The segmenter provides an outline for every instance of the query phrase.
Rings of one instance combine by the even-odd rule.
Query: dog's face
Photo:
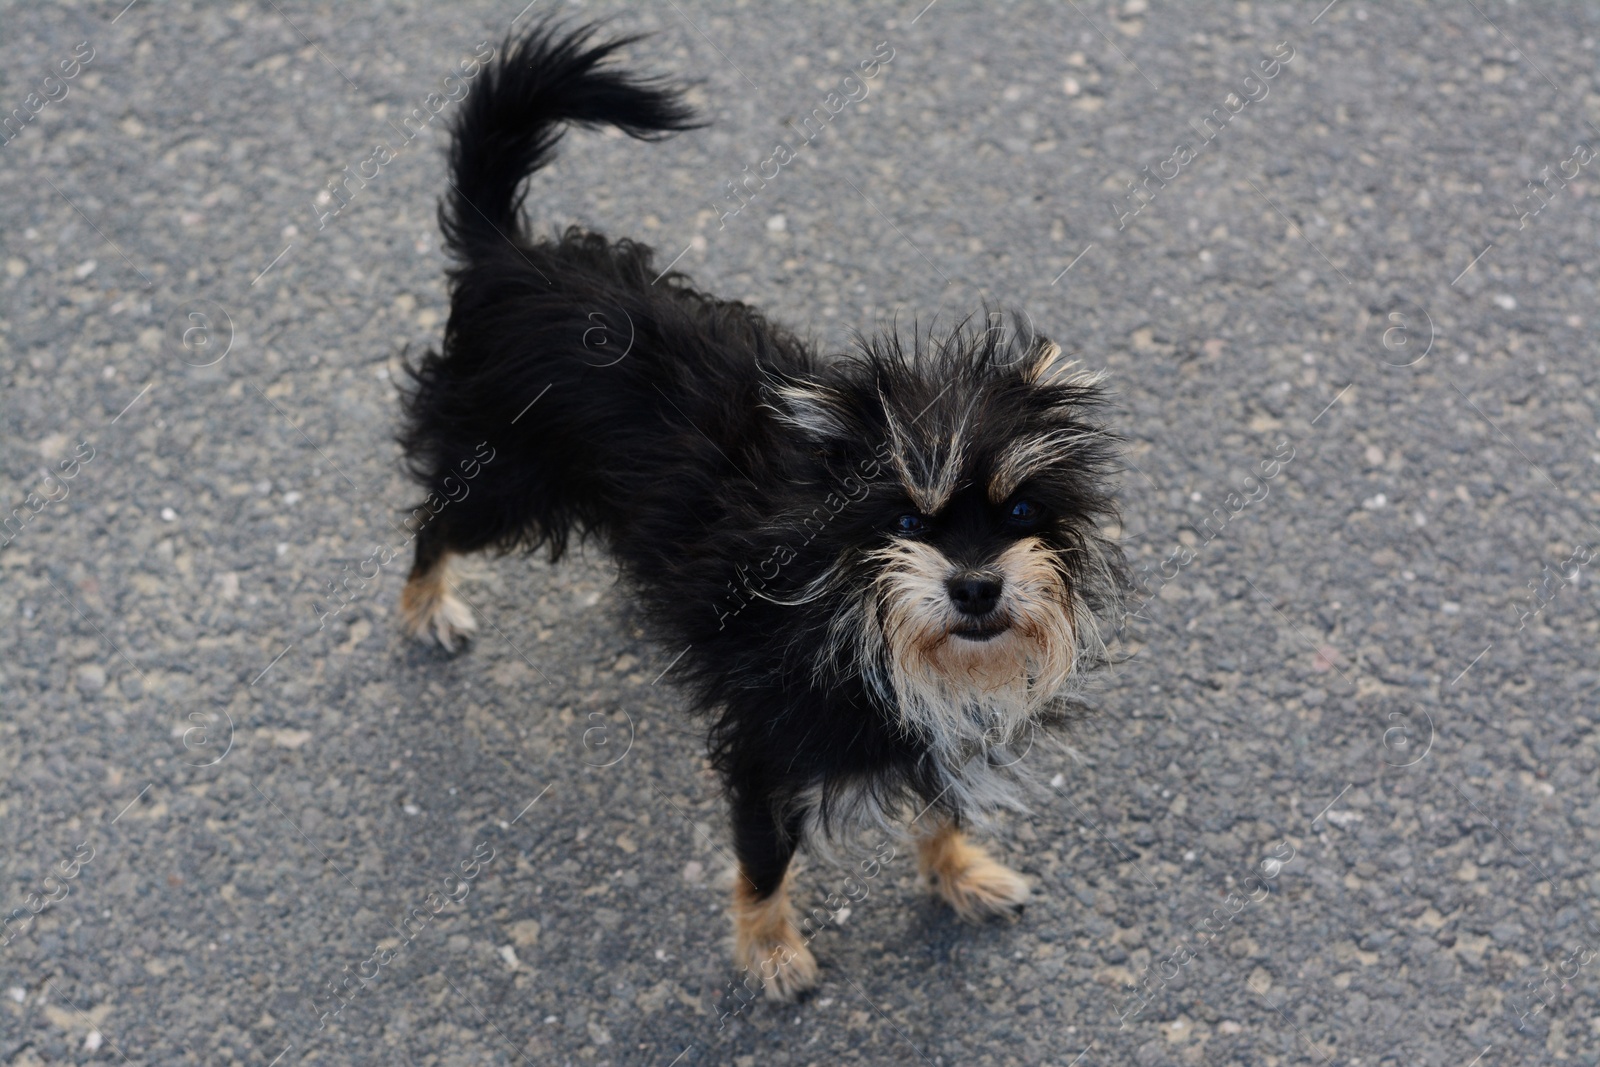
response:
[[[785,386],[778,391],[789,419],[823,447],[830,475],[837,478],[842,463],[865,476],[865,490],[818,535],[830,534],[834,561],[816,591],[827,591],[829,665],[858,671],[897,709],[903,724],[937,746],[1005,744],[1067,687],[1084,658],[1102,651],[1095,619],[1116,595],[1119,555],[1101,536],[1098,525],[1114,512],[1107,483],[1113,440],[1086,416],[1102,400],[1094,376],[1074,373],[1053,343],[1029,336],[1013,346],[992,331],[981,335],[959,334],[930,350],[905,356],[891,344],[869,346],[864,360],[843,369],[836,380]]]

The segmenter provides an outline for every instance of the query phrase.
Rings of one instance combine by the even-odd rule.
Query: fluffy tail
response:
[[[566,124],[611,125],[634,137],[648,140],[697,126],[693,111],[682,101],[678,90],[658,80],[637,80],[601,65],[612,53],[640,39],[637,35],[592,45],[593,24],[563,32],[548,23],[536,27],[519,42],[508,42],[468,94],[453,132],[450,162],[453,189],[440,207],[440,223],[449,248],[464,261],[490,242],[523,241],[519,187],[525,178],[551,161]]]

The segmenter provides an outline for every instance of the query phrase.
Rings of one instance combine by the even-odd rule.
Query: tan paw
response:
[[[933,889],[966,921],[978,922],[995,915],[1014,917],[1019,914],[1028,899],[1030,888],[1028,881],[1020,874],[994,860],[983,848],[970,842],[960,831],[947,827],[919,842],[919,868]]]
[[[425,642],[436,641],[447,651],[453,652],[458,641],[464,642],[477,628],[471,609],[451,590],[450,568],[446,560],[425,574],[412,576],[401,593],[400,610],[407,632]]]
[[[789,899],[787,877],[777,890],[765,898],[758,898],[742,875],[734,890],[732,912],[735,934],[735,961],[746,970],[747,976],[759,980],[767,998],[779,1002],[789,1002],[816,985],[818,975],[817,963],[796,926],[794,909]]]
[[[818,966],[814,956],[795,930],[790,929],[790,936],[740,946],[738,951],[740,963],[760,981],[766,997],[775,1002],[792,1002],[818,983]]]

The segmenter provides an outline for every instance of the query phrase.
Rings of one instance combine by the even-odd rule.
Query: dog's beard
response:
[[[1078,617],[1062,560],[1035,537],[1017,541],[993,562],[1002,583],[1001,600],[984,621],[986,631],[1006,627],[983,640],[959,634],[974,627],[974,620],[961,614],[950,601],[945,583],[953,568],[942,552],[924,543],[900,539],[872,556],[878,573],[853,613],[858,661],[879,694],[896,707],[903,727],[918,734],[943,754],[968,756],[1011,745],[1067,686],[1078,663]]]

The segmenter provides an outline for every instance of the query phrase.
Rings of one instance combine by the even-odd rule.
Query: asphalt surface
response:
[[[1074,758],[1055,757],[1053,796],[994,843],[1038,888],[1019,923],[965,928],[923,894],[906,855],[887,862],[814,942],[823,982],[806,1004],[735,1008],[723,910],[729,856],[723,806],[670,678],[674,651],[648,642],[604,558],[483,560],[466,589],[484,629],[455,659],[404,640],[394,615],[405,559],[373,565],[412,496],[393,442],[400,352],[436,343],[446,308],[435,214],[450,93],[481,42],[499,43],[522,4],[140,3],[6,4],[0,23],[0,174],[0,776],[0,1063],[202,1064],[1475,1064],[1600,1063],[1600,787],[1597,783],[1597,607],[1590,580],[1600,488],[1594,345],[1600,9],[1583,5],[1296,3],[934,3],[559,8],[657,35],[629,50],[642,67],[689,78],[712,127],[654,146],[580,133],[529,197],[542,226],[577,222],[647,241],[712,292],[751,300],[837,349],[857,330],[1013,305],[1113,380],[1128,448],[1123,535],[1147,594]],[[856,101],[735,215],[723,184],[756,167],[864,61],[892,53]],[[393,157],[343,203],[317,195],[383,143]],[[804,904],[841,891],[846,871],[812,860],[799,877]]]

